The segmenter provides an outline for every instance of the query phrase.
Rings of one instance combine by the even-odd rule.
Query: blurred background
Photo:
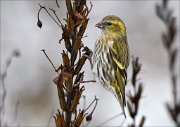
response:
[[[37,14],[39,7],[39,3],[56,10],[61,20],[66,16],[65,2],[59,0],[60,10],[56,5],[55,1],[1,1],[1,52],[1,73],[5,70],[6,62],[13,50],[18,49],[21,53],[21,57],[13,60],[8,72],[5,82],[7,93],[5,105],[5,115],[3,119],[11,125],[30,126],[47,126],[51,113],[59,108],[59,104],[56,87],[51,80],[57,75],[52,67],[41,51],[41,49],[45,49],[48,55],[56,66],[57,67],[62,63],[61,54],[62,50],[64,47],[64,43],[60,44],[58,42],[61,37],[61,31],[45,11],[41,12],[40,17],[43,24],[41,30],[37,26]],[[86,33],[88,37],[83,39],[84,44],[90,48],[93,49],[96,40],[100,34],[100,30],[94,26],[105,16],[110,15],[117,15],[123,20],[126,26],[129,45],[131,55],[138,56],[142,65],[142,70],[139,76],[140,82],[143,82],[144,86],[144,90],[143,97],[140,102],[139,111],[137,121],[137,123],[143,114],[146,117],[145,126],[175,126],[170,117],[166,109],[165,104],[172,101],[172,90],[170,77],[168,67],[168,58],[167,53],[161,41],[161,33],[166,30],[166,28],[162,21],[156,16],[155,9],[155,5],[162,2],[160,0],[138,1],[129,0],[127,1],[92,1],[93,7],[89,15],[90,21]],[[119,104],[113,95],[95,83],[84,84],[86,89],[84,93],[86,97],[86,105],[90,104],[94,98],[95,95],[100,100],[94,113],[92,122],[88,125],[93,126],[98,126],[109,118],[122,112],[121,111]],[[178,32],[174,42],[176,42],[175,46],[179,48],[179,18],[180,2],[177,0],[169,1],[169,7],[173,9],[173,16],[175,16],[177,20],[177,28]],[[103,125],[108,126],[117,126],[121,124],[125,116],[120,116]],[[86,71],[85,76],[85,80],[89,80],[94,79],[90,68],[90,64],[86,61],[85,67],[82,69]],[[18,108],[17,119],[13,120],[15,109],[16,101],[20,101]],[[127,123],[131,123],[131,118],[130,120],[128,112],[126,109],[127,119],[123,126],[127,126]],[[179,76],[179,57],[176,63],[176,72]],[[128,69],[128,78],[130,79],[132,72],[131,64]],[[53,117],[50,121],[50,125],[55,125]],[[131,89],[130,81],[128,82],[127,91]],[[179,77],[178,79],[178,86],[179,84]],[[83,99],[81,103],[83,105]]]

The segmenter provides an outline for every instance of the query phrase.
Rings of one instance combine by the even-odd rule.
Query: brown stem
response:
[[[86,4],[86,0],[75,0],[72,5],[71,0],[66,0],[67,14],[67,16],[65,20],[67,23],[63,25],[54,10],[50,8],[48,10],[44,7],[40,5],[40,8],[38,12],[38,22],[37,24],[41,29],[42,23],[39,19],[39,13],[41,9],[45,9],[45,10],[56,23],[61,27],[62,31],[62,38],[60,41],[64,40],[65,44],[65,48],[63,51],[62,55],[63,63],[56,70],[56,68],[46,53],[45,50],[42,50],[45,55],[55,70],[58,74],[58,75],[53,81],[57,86],[58,91],[58,95],[61,109],[62,109],[62,114],[58,109],[58,113],[56,113],[55,121],[56,123],[56,127],[78,127],[81,125],[84,118],[86,114],[88,119],[85,120],[91,120],[92,116],[97,104],[97,98],[95,98],[96,102],[96,103],[92,111],[89,115],[87,115],[86,111],[94,102],[94,100],[87,109],[80,110],[78,113],[77,105],[79,104],[82,94],[85,89],[83,85],[81,87],[80,84],[83,83],[94,82],[93,80],[85,81],[83,81],[84,74],[85,73],[81,70],[85,63],[87,59],[91,62],[92,52],[88,47],[84,47],[82,40],[85,31],[89,20],[87,17],[92,8],[92,4],[91,2],[91,7],[89,10]],[[49,12],[49,10],[53,12],[54,13],[53,17]],[[57,0],[56,0],[57,8],[58,6]],[[77,57],[79,51],[79,57]],[[81,55],[82,51],[84,53]],[[81,49],[84,48],[83,50]]]

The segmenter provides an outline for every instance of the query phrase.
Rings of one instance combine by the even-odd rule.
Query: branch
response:
[[[42,23],[39,17],[40,13],[40,12],[43,8],[48,14],[51,18],[52,19],[53,19],[56,24],[61,28],[61,24],[59,24],[56,20],[49,12],[46,8],[45,6],[41,6],[39,3],[40,8],[38,12],[38,16],[37,14],[38,19],[37,26],[41,28],[42,27]]]
[[[137,126],[136,123],[136,119],[138,112],[140,99],[142,98],[143,88],[143,86],[140,82],[138,86],[137,84],[137,77],[141,69],[141,65],[142,66],[139,62],[139,58],[138,57],[136,58],[133,57],[132,64],[133,73],[132,74],[132,80],[131,80],[133,88],[133,92],[129,91],[127,105],[130,116],[132,118],[133,122],[130,126],[129,124],[129,127],[133,127]],[[143,116],[141,121],[140,122],[139,127],[141,124],[141,127],[145,126],[144,125],[145,117]]]
[[[96,108],[98,99],[97,98],[85,109],[78,109],[78,105],[85,89],[85,87],[81,84],[85,83],[94,82],[93,80],[84,81],[84,72],[82,72],[82,69],[85,64],[86,60],[89,60],[92,65],[92,61],[91,59],[92,55],[92,51],[87,47],[85,47],[82,41],[86,29],[88,24],[89,19],[87,17],[92,8],[92,2],[89,10],[86,4],[86,0],[75,0],[72,5],[71,0],[66,0],[67,16],[65,20],[65,24],[63,25],[56,13],[54,9],[49,8],[50,12],[51,10],[56,18],[56,19],[50,14],[46,7],[40,5],[40,8],[38,12],[38,26],[41,27],[43,23],[39,19],[39,14],[42,9],[46,9],[45,10],[61,29],[62,31],[62,38],[58,42],[64,41],[65,45],[65,48],[61,54],[63,62],[56,70],[56,68],[44,50],[42,50],[48,60],[51,64],[58,75],[53,81],[56,85],[58,94],[61,113],[59,109],[54,117],[55,119],[56,127],[77,127],[81,126],[83,121],[86,115],[86,121],[92,121],[92,115]],[[95,101],[95,105],[93,109],[89,114],[87,111],[94,103]],[[57,0],[56,1],[57,7],[59,7]],[[79,58],[78,56],[79,53]]]
[[[172,89],[173,100],[173,104],[169,103],[166,104],[167,109],[172,119],[178,127],[180,126],[180,100],[178,100],[178,94],[177,77],[175,73],[175,64],[178,52],[178,49],[173,47],[173,46],[175,43],[174,39],[177,34],[176,18],[172,16],[172,10],[168,8],[168,0],[163,0],[161,5],[156,5],[156,13],[159,18],[163,21],[166,27],[166,31],[162,33],[162,41],[166,50],[168,54],[169,64],[170,77],[171,81]]]

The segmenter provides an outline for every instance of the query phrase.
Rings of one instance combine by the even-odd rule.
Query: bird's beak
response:
[[[101,29],[104,27],[102,22],[100,22],[95,25],[95,26]]]

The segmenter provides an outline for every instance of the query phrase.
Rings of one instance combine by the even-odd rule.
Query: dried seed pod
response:
[[[83,109],[82,112],[81,110],[77,117],[74,123],[73,127],[80,127],[80,125],[81,125],[84,118],[86,114],[83,113],[85,113]]]
[[[58,109],[58,113],[56,113],[56,116],[54,116],[55,121],[56,125],[56,127],[66,127],[66,125],[63,113],[61,114],[59,110]]]
[[[77,75],[80,71],[84,64],[87,58],[88,57],[82,56],[79,60],[75,69],[74,74]]]
[[[67,55],[63,49],[62,57],[63,59],[63,63],[65,67],[69,66],[70,65],[69,60],[70,62],[68,55],[68,53]]]
[[[76,91],[73,101],[71,106],[71,110],[69,111],[74,112],[76,108],[79,103],[79,101],[81,97],[82,93],[85,89],[85,88],[83,85],[81,88]]]
[[[88,114],[86,117],[86,121],[88,121],[88,122],[92,120],[92,113]]]

